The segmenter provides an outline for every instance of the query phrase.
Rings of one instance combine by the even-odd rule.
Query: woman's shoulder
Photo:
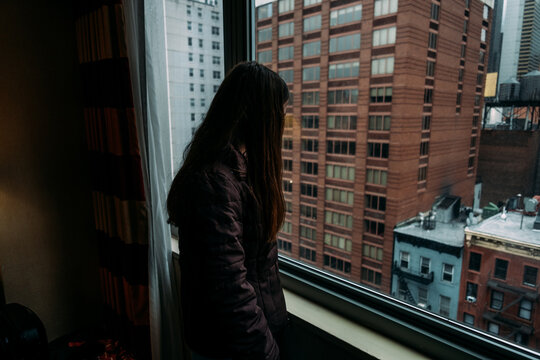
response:
[[[184,194],[190,197],[194,197],[199,201],[222,202],[241,201],[241,185],[230,166],[222,162],[215,162],[193,172],[188,178],[183,190]]]

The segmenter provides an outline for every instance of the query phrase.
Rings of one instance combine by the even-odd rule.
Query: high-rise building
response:
[[[430,208],[435,198],[443,193],[460,196],[464,204],[472,206],[476,172],[476,161],[483,86],[486,69],[489,17],[490,9],[480,0],[461,1],[373,0],[354,1],[284,0],[257,6],[256,41],[257,59],[280,74],[289,86],[292,96],[288,108],[283,143],[284,185],[287,214],[278,242],[281,252],[354,280],[390,293],[394,228],[396,224]]]
[[[171,124],[171,135],[174,171],[176,172],[181,164],[184,149],[189,142],[192,135],[204,116],[224,76],[222,2],[215,0],[166,0],[165,5],[167,40],[167,54],[169,77],[169,89]]]
[[[511,0],[507,5],[502,27],[503,36],[499,76],[499,84],[507,81],[513,78],[520,78],[527,73],[539,69],[540,63],[540,0]]]
[[[487,73],[498,73],[500,64],[502,48],[502,42],[503,38],[502,29],[502,21],[504,5],[504,0],[494,0],[490,28],[489,57],[487,69]]]

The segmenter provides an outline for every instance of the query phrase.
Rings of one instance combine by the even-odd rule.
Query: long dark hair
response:
[[[216,94],[204,119],[184,153],[184,161],[172,184],[167,201],[167,205],[170,221],[174,223],[178,213],[179,193],[183,183],[194,173],[219,159],[229,144],[238,147],[244,144],[247,155],[247,175],[260,212],[263,229],[268,241],[274,241],[283,221],[285,213],[282,186],[282,164],[281,147],[284,124],[284,104],[288,101],[289,93],[286,84],[275,72],[255,62],[245,62],[235,66],[224,79]]]

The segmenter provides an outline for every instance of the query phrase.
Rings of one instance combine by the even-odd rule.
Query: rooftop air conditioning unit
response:
[[[468,301],[466,302],[472,303],[476,303],[477,300],[476,297],[472,296],[467,296],[466,300]]]

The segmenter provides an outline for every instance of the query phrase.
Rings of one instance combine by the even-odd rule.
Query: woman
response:
[[[226,77],[217,92],[206,116],[185,152],[183,165],[174,179],[167,201],[170,221],[178,226],[180,235],[181,297],[186,339],[196,358],[259,359],[279,359],[279,350],[276,340],[286,324],[287,316],[284,298],[278,275],[276,237],[284,217],[284,203],[282,189],[282,168],[281,143],[284,124],[284,106],[289,96],[287,86],[277,74],[256,62],[238,64]]]

